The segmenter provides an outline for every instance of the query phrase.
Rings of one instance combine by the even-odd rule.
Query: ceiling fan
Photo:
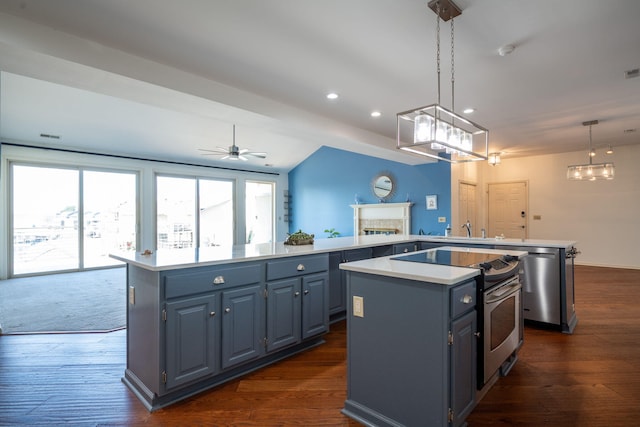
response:
[[[250,156],[260,158],[266,158],[266,152],[253,152],[248,149],[240,149],[235,143],[235,125],[233,125],[233,145],[228,147],[228,149],[220,147],[216,147],[216,149],[199,149],[199,151],[203,151],[202,155],[220,155],[222,160],[239,160],[246,161],[249,159],[244,156]]]

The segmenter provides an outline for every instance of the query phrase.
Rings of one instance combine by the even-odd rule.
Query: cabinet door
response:
[[[264,353],[263,339],[264,335],[264,307],[263,286],[255,285],[222,292],[222,368],[228,368],[260,356]]]
[[[303,339],[329,331],[329,304],[328,273],[321,273],[319,274],[310,275],[302,277],[302,291],[303,295],[302,304],[302,337]]]
[[[339,264],[343,262],[343,256],[342,252],[333,252],[329,254],[329,292],[330,296],[329,305],[329,312],[331,315],[346,310],[346,293],[345,282],[343,279],[343,273],[339,268]]]
[[[302,301],[300,282],[300,278],[292,278],[267,284],[267,351],[273,351],[299,342],[301,335],[301,299]]]
[[[167,378],[166,387],[171,388],[217,373],[217,360],[216,353],[219,336],[219,316],[217,306],[217,294],[191,298],[174,301],[166,304],[166,374]]]
[[[475,334],[477,329],[476,316],[476,311],[474,310],[452,322],[451,331],[453,338],[453,343],[450,349],[451,365],[451,406],[454,418],[453,426],[457,426],[461,425],[474,407],[477,381],[477,338]]]

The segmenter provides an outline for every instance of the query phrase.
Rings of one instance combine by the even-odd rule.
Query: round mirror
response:
[[[392,175],[389,173],[385,172],[378,175],[373,179],[372,184],[373,193],[380,201],[384,201],[390,199],[393,193],[395,185]]]

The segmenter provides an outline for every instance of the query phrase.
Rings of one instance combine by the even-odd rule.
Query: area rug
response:
[[[109,269],[0,280],[0,326],[3,334],[61,332],[99,332],[120,329],[126,327],[126,269],[122,267]]]

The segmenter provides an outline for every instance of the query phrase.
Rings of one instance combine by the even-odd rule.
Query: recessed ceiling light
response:
[[[334,100],[338,98],[340,96],[337,93],[333,92],[326,94],[327,99]]]
[[[473,108],[465,108],[463,111],[464,114],[470,114],[474,112],[476,110]]]
[[[381,116],[381,112],[379,111],[374,111],[370,113],[371,117],[372,117],[376,118]]]

